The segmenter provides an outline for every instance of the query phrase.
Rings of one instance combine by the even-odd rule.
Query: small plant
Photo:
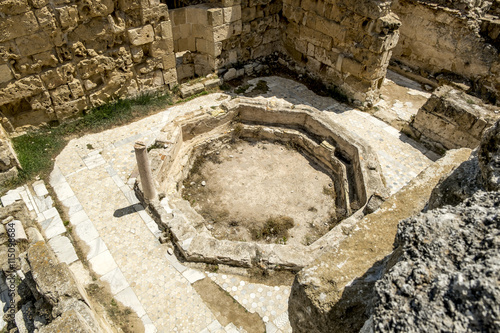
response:
[[[237,123],[234,127],[232,133],[232,141],[238,140],[240,138],[243,131],[244,127],[241,123]]]
[[[219,265],[217,264],[208,264],[207,267],[208,271],[215,273],[217,273],[219,270]]]
[[[246,92],[251,86],[250,84],[247,84],[240,86],[237,88],[236,88],[234,92],[238,94],[242,94]]]
[[[293,218],[286,216],[278,216],[269,218],[259,230],[255,228],[251,230],[252,237],[254,240],[265,239],[276,239],[285,240],[289,237],[288,230],[294,227],[295,224]]]
[[[323,194],[330,196],[335,199],[336,197],[336,195],[335,190],[333,186],[332,187],[328,186],[324,186],[323,189]]]
[[[231,86],[228,83],[224,82],[218,87],[222,90],[225,91],[229,91],[231,90]]]
[[[471,105],[477,104],[471,99],[467,99],[466,102]]]
[[[259,80],[254,90],[255,91],[262,93],[267,93],[269,90],[269,88],[266,81],[264,80]]]
[[[154,149],[162,149],[167,147],[163,144],[161,144],[155,141],[153,144],[147,147],[147,152],[149,152]]]
[[[91,144],[87,144],[86,146],[88,150],[93,150],[94,148]]]
[[[67,220],[65,220],[64,222],[63,220],[63,225],[66,227],[71,223]]]

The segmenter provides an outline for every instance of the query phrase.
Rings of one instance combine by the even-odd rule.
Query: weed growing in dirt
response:
[[[260,239],[269,240],[277,239],[282,241],[285,243],[289,236],[288,231],[289,229],[293,228],[295,224],[293,218],[286,216],[271,217],[265,222],[261,228],[255,228],[251,230],[251,235],[254,240],[262,240]]]

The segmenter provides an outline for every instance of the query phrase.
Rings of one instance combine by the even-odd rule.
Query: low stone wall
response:
[[[166,5],[154,0],[150,2],[126,0],[118,1],[105,0],[75,1],[34,1],[20,0],[16,1],[1,1],[0,10],[2,17],[0,24],[0,111],[4,128],[9,132],[26,125],[36,125],[52,121],[60,121],[77,116],[84,110],[104,103],[114,97],[137,94],[141,92],[161,89],[177,82],[170,21]]]
[[[442,86],[436,90],[430,98],[419,110],[415,117],[403,131],[412,137],[420,141],[433,150],[439,153],[443,153],[446,149],[467,148],[474,148],[479,145],[483,132],[500,118],[500,108],[489,105],[485,105],[481,100],[457,90],[449,86]]]
[[[162,134],[156,140],[156,146],[161,147],[150,151],[151,163],[158,190],[165,198],[159,201],[154,199],[149,202],[149,209],[159,226],[169,234],[182,255],[188,260],[248,267],[257,266],[273,269],[286,269],[298,271],[323,252],[335,246],[345,236],[343,230],[352,226],[363,214],[363,208],[366,204],[374,211],[388,195],[380,174],[380,167],[376,155],[362,139],[354,135],[341,125],[312,107],[296,107],[276,101],[264,102],[241,98],[223,104],[222,109],[210,110],[198,110],[181,116],[165,127]],[[178,188],[189,172],[196,156],[195,149],[214,140],[229,140],[232,129],[229,124],[236,119],[242,124],[239,135],[282,141],[296,141],[326,166],[330,165],[338,194],[338,204],[347,211],[356,212],[352,218],[346,219],[321,238],[309,246],[291,246],[275,244],[260,244],[252,242],[239,242],[215,239],[206,227],[202,216],[197,213],[186,200],[180,198]],[[136,184],[137,196],[142,197],[140,179]],[[259,126],[258,135],[253,131]]]
[[[393,249],[393,243],[399,221],[421,211],[425,206],[432,190],[442,176],[447,174],[459,164],[466,160],[471,153],[470,149],[453,150],[422,172],[408,184],[382,204],[380,208],[372,214],[366,216],[352,228],[343,230],[347,235],[337,247],[323,254],[296,276],[289,301],[289,317],[294,332],[318,333],[323,332],[358,332],[370,315],[369,310],[374,294],[374,285],[383,273],[387,259]]]

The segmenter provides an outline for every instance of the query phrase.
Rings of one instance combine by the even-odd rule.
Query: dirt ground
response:
[[[239,140],[235,143],[225,145],[208,155],[198,158],[188,178],[184,183],[183,197],[205,218],[208,228],[216,238],[244,241],[255,240],[261,242],[308,245],[324,234],[336,223],[333,181],[330,177],[299,152],[283,145],[267,142],[250,142]],[[265,224],[270,219],[280,222],[293,220],[293,226],[286,235],[272,233],[280,226]]]

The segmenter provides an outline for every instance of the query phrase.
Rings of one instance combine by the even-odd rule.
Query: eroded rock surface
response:
[[[378,332],[418,332],[427,331],[478,332],[496,332],[500,330],[500,291],[498,271],[500,270],[500,219],[498,214],[500,203],[500,192],[479,192],[456,207],[447,207],[431,211],[403,221],[399,225],[395,243],[399,248],[401,260],[376,284],[377,300],[374,315],[374,329]]]

